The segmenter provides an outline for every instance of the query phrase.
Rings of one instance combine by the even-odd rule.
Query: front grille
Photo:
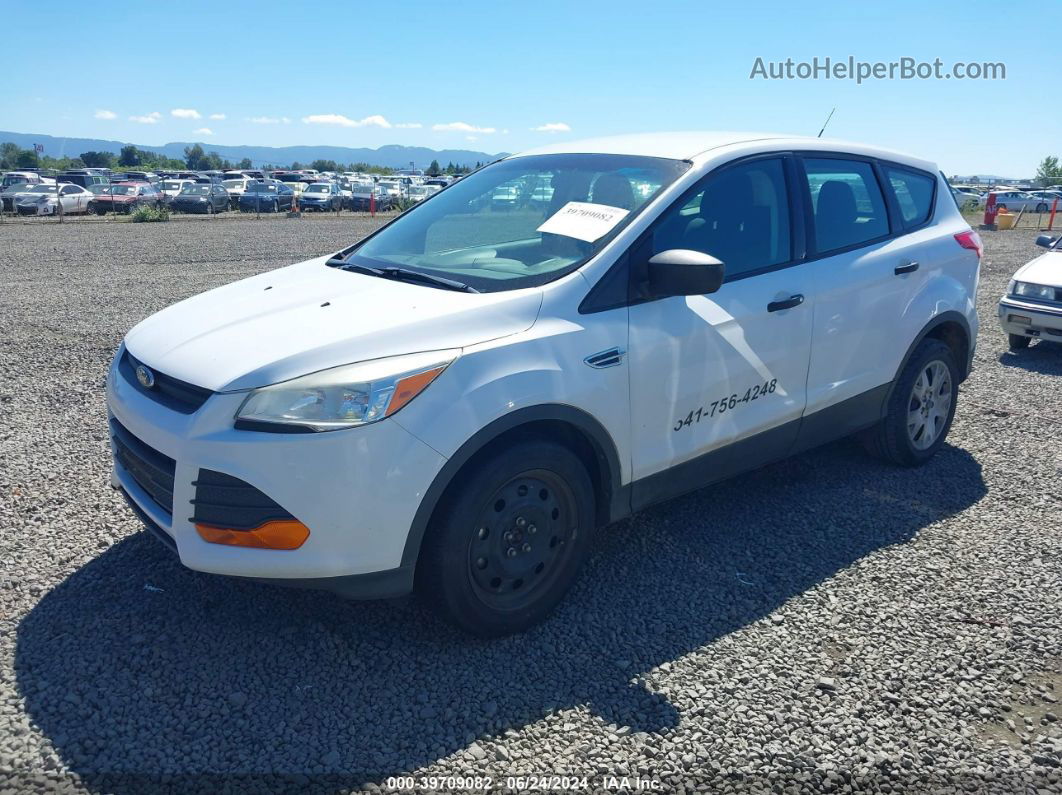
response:
[[[162,543],[173,553],[178,553],[176,541],[143,510],[130,496],[123,487],[118,489],[128,505],[134,513],[140,520],[148,531],[152,535]]]
[[[142,363],[125,350],[119,362],[119,372],[128,383],[140,392],[155,401],[179,413],[188,414],[195,413],[213,393],[209,389],[202,388],[152,370],[155,377],[155,385],[150,388],[143,386],[136,377],[136,368]]]
[[[117,461],[141,488],[149,495],[156,504],[168,514],[172,514],[174,480],[175,474],[175,461],[149,446],[134,436],[116,420],[112,419],[110,423]]]
[[[270,520],[294,518],[290,513],[259,490],[244,481],[223,473],[207,469],[200,469],[195,484],[195,498],[191,501],[194,507],[193,522],[219,527],[246,530],[255,529]]]

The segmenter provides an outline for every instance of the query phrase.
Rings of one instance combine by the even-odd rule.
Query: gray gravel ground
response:
[[[1008,353],[995,319],[994,303],[1016,267],[1037,253],[1031,232],[988,233],[981,293],[982,326],[974,375],[964,386],[949,445],[925,469],[904,471],[869,460],[853,442],[842,442],[655,508],[607,530],[574,591],[551,621],[523,636],[492,642],[472,641],[441,625],[413,601],[360,604],[190,572],[144,532],[108,484],[109,459],[103,397],[104,370],[124,331],[153,311],[209,287],[338,248],[370,227],[350,219],[0,225],[0,406],[6,408],[0,439],[0,790],[153,792],[387,788],[388,778],[407,773],[434,790],[451,788],[420,776],[479,775],[503,790],[510,774],[586,775],[588,789],[601,789],[606,775],[643,777],[664,790],[1062,792],[1062,498],[1059,494],[1062,346],[1040,343],[1017,355]]]

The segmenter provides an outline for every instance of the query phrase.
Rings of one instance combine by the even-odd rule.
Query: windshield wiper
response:
[[[327,265],[343,270],[381,277],[399,281],[417,282],[456,291],[472,293],[479,293],[480,291],[471,286],[459,281],[408,269],[391,266],[383,268],[376,268],[369,266],[345,261],[339,258],[333,257],[327,261]]]

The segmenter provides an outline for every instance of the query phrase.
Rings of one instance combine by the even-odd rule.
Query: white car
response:
[[[976,208],[981,202],[980,194],[969,191],[956,188],[952,188],[951,190],[956,202],[961,209]]]
[[[246,192],[248,184],[260,181],[254,179],[243,177],[245,178],[227,179],[221,183],[230,197],[230,202],[233,207],[238,206],[239,199],[242,194]]]
[[[1062,191],[1046,189],[1045,190],[1031,191],[1029,195],[1040,200],[1037,205],[1036,210],[1040,212],[1046,212],[1050,210],[1057,199],[1059,203],[1058,207],[1062,207]]]
[[[1024,209],[1025,212],[1042,212],[1048,210],[1050,206],[1048,200],[1035,196],[1023,191],[1011,190],[1004,191],[989,191],[981,196],[981,207],[985,207],[990,195],[996,195],[996,209],[1005,209],[1012,213],[1016,213]]]
[[[934,163],[854,143],[783,136],[697,133],[626,136],[550,146],[489,164],[338,253],[254,276],[178,303],[143,320],[124,337],[106,380],[114,460],[112,480],[147,526],[191,569],[326,589],[365,599],[418,592],[444,616],[469,632],[490,636],[521,630],[544,618],[572,584],[600,528],[655,503],[858,431],[874,453],[900,465],[919,465],[940,450],[952,422],[960,384],[970,370],[978,327],[975,305],[982,243],[960,215]],[[489,202],[498,186],[545,177],[553,189],[549,203],[496,214]]]
[[[1033,339],[1047,339],[1062,342],[1062,235],[1053,238],[1047,234],[1038,236],[1036,243],[1049,251],[1035,258],[1023,266],[1015,273],[998,305],[998,314],[1003,331],[1008,334],[1009,349],[1016,350],[1027,348]]]
[[[167,201],[174,199],[186,186],[195,184],[194,180],[188,179],[174,179],[172,180],[162,180],[159,185],[160,191],[165,197]]]
[[[95,194],[78,185],[70,184],[36,184],[27,185],[26,189],[15,194],[15,212],[25,215],[52,215],[84,213],[88,212],[89,202],[95,198]]]

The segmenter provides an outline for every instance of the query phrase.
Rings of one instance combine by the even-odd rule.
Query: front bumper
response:
[[[1035,338],[1053,339],[1062,343],[1062,307],[1058,307],[1021,301],[1010,297],[1005,297],[999,301],[998,313],[1002,329],[1007,333]]]
[[[173,461],[172,512],[156,501],[115,457],[111,485],[122,490],[147,526],[174,549],[185,566],[199,571],[273,581],[287,585],[321,588],[360,598],[390,597],[410,591],[413,563],[403,566],[402,556],[409,530],[422,497],[446,460],[390,419],[345,431],[308,434],[281,434],[234,430],[233,417],[246,394],[212,394],[195,413],[183,414],[154,401],[125,380],[116,367],[121,351],[107,374],[108,413],[139,441]],[[241,548],[205,542],[198,534],[191,519],[199,469],[213,470],[241,479],[274,500],[311,530],[303,546],[287,551]]]

